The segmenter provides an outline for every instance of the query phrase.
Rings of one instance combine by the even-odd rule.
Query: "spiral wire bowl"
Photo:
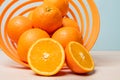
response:
[[[83,37],[83,45],[89,52],[91,49],[94,45],[98,37],[99,32],[100,28],[100,18],[98,10],[94,2],[94,0],[69,0],[69,10],[67,16],[75,20],[79,25],[80,30]],[[17,52],[16,46],[9,38],[6,31],[7,24],[10,19],[16,16],[20,15],[24,15],[24,16],[28,15],[28,13],[36,7],[42,4],[43,2],[43,0],[1,0],[0,3],[0,47],[4,52],[7,55],[12,59],[17,62],[25,66],[29,67],[30,66],[26,63],[20,60],[18,55]]]

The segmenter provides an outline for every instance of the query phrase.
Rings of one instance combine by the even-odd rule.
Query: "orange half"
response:
[[[66,56],[66,62],[68,66],[73,72],[78,73],[85,73],[93,71],[94,67],[94,62],[92,57],[88,51],[79,43],[74,41],[72,41],[66,46],[65,50]]]
[[[34,43],[31,47],[28,52],[28,62],[32,70],[38,74],[42,75],[47,76],[53,75],[60,71],[60,70],[63,66],[65,59],[64,49],[63,48],[60,43],[50,38],[42,38],[44,39],[40,39]]]

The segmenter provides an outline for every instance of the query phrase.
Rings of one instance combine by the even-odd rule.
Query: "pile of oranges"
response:
[[[11,41],[15,43],[17,46],[17,50],[19,57],[23,62],[28,63],[31,69],[38,74],[43,75],[48,75],[46,76],[54,75],[59,72],[62,67],[66,62],[67,65],[73,72],[78,73],[84,73],[92,71],[94,67],[94,64],[92,58],[87,50],[82,46],[83,42],[81,33],[79,29],[79,27],[76,21],[67,17],[66,17],[69,7],[69,1],[67,0],[44,0],[43,4],[42,4],[31,11],[27,17],[25,16],[17,16],[10,20],[7,25],[7,33]]]

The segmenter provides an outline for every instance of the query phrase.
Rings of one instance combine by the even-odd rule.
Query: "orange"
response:
[[[44,3],[48,5],[52,5],[56,7],[61,11],[63,17],[64,16],[67,14],[69,8],[69,4],[68,0],[44,0]]]
[[[19,40],[18,41],[18,45],[17,49],[18,53],[19,56],[22,61],[27,62],[27,57],[28,51],[31,45],[36,41],[41,38],[48,38],[49,37],[48,33],[40,29],[34,28],[35,29],[31,29],[26,31],[21,35]]]
[[[78,26],[77,22],[69,18],[65,17],[65,19],[64,17],[62,23],[63,27],[67,27],[65,26],[69,27],[73,27],[79,30],[79,26]]]
[[[27,18],[23,16],[17,16],[15,17],[8,22],[7,27],[7,33],[11,40],[17,43],[20,36],[23,32],[27,30],[32,28],[32,22]]]
[[[73,72],[78,73],[85,73],[90,72],[94,70],[94,62],[92,57],[88,51],[79,43],[74,41],[72,41],[66,46],[65,50],[66,56],[66,62],[68,66]]]
[[[32,19],[32,15],[33,11],[34,10],[30,11],[29,15],[28,13],[28,17],[31,21]]]
[[[76,41],[82,43],[82,37],[80,33],[76,28],[70,27],[63,27],[59,29],[52,35],[52,38],[56,40],[61,43],[64,48],[65,48],[67,44],[71,41]]]
[[[48,32],[48,33],[52,33],[57,29],[60,27],[61,27],[62,23],[62,17],[61,13],[58,8],[57,8],[53,6],[45,5],[41,5],[34,10],[32,16],[33,14],[32,18],[32,22],[33,20],[34,27],[37,27],[42,29]]]
[[[28,59],[28,62],[30,66],[31,69],[38,74],[42,75],[47,76],[53,75],[59,72],[63,65],[65,60],[65,55],[64,50],[60,43],[51,38],[42,38],[44,39],[40,39],[35,42],[30,48],[28,52],[28,57],[27,55]]]
[[[67,14],[69,7],[69,5],[68,2],[69,4],[68,0],[44,0],[44,3],[48,5],[53,5],[58,8],[61,12],[63,17],[64,16]]]

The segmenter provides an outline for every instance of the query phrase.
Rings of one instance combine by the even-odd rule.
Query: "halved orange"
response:
[[[68,66],[73,72],[78,73],[85,73],[90,72],[94,70],[94,62],[92,57],[88,51],[83,47],[84,46],[79,43],[74,41],[72,41],[66,46],[65,50],[66,56],[66,62]]]
[[[38,74],[42,75],[47,76],[53,75],[60,71],[60,70],[63,66],[65,59],[64,49],[63,48],[60,43],[50,38],[43,38],[38,40],[31,46],[31,47],[28,52],[28,62],[30,66],[31,69]]]

